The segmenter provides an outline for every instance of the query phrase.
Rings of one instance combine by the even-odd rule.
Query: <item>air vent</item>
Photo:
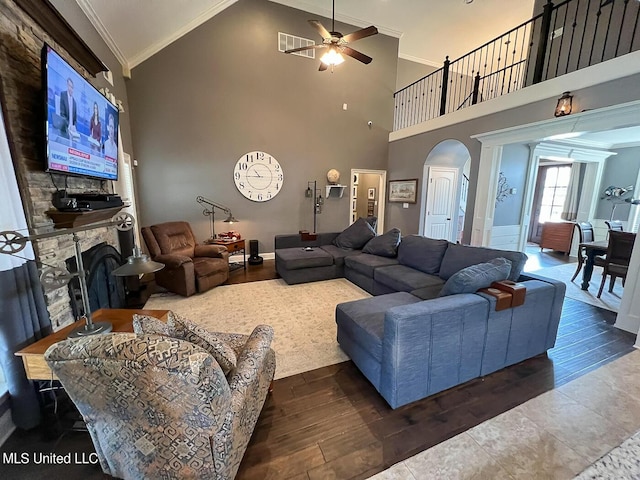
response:
[[[278,37],[278,48],[280,52],[291,49],[308,46],[315,45],[315,41],[308,39],[291,35],[285,33],[279,32]],[[291,54],[305,57],[313,59],[315,58],[315,49],[311,49],[293,53]]]

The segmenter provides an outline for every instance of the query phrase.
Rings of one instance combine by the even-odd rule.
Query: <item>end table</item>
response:
[[[246,269],[246,257],[245,242],[244,238],[239,240],[215,240],[211,243],[217,245],[221,245],[226,247],[229,253],[230,257],[234,255],[242,253],[243,257],[243,262],[229,262],[230,270],[231,271],[241,268]]]

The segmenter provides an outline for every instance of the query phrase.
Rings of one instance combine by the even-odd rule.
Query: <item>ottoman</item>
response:
[[[337,269],[332,255],[318,247],[313,247],[309,250],[303,247],[295,247],[291,248],[277,249],[275,253],[276,267],[277,273],[285,280],[287,284],[296,284],[337,278]]]

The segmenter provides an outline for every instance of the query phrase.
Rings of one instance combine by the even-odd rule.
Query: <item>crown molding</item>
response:
[[[86,0],[75,0],[83,12],[105,42],[123,68],[123,75],[128,77],[129,72],[128,63],[125,55],[120,49],[108,30],[102,22],[90,3]]]
[[[417,63],[418,63],[438,68],[443,68],[443,62],[441,63],[436,62],[428,60],[422,58],[409,55],[400,53],[398,56],[399,58]]]
[[[169,36],[151,45],[138,54],[132,57],[129,61],[129,68],[132,69],[178,39],[215,16],[238,1],[239,0],[223,0],[203,12],[197,17],[183,26],[178,30]]]

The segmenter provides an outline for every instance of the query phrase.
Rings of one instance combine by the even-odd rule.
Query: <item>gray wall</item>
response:
[[[528,169],[529,155],[530,151],[528,145],[516,144],[504,146],[500,170],[505,176],[507,180],[507,185],[511,188],[516,188],[517,193],[513,195],[509,194],[502,201],[496,203],[494,222],[494,226],[518,225],[520,222],[524,197],[524,190]]]
[[[612,150],[618,154],[608,158],[605,163],[601,185],[598,193],[602,194],[608,186],[624,187],[630,185],[635,186],[640,168],[640,147],[627,148]],[[596,218],[608,220],[610,218],[613,206],[612,202],[605,199],[600,199],[597,204],[595,216]],[[627,221],[630,208],[640,208],[624,203],[616,206],[614,219]],[[640,197],[640,192],[635,191],[628,198],[636,198]]]
[[[233,226],[245,239],[258,239],[260,251],[272,252],[274,235],[312,228],[312,214],[303,197],[308,181],[317,180],[324,190],[327,170],[335,168],[342,172],[341,182],[348,185],[350,168],[386,169],[388,154],[388,135],[392,128],[393,102],[397,65],[398,40],[381,34],[357,41],[353,47],[375,59],[368,66],[349,58],[333,71],[318,72],[319,61],[277,52],[277,36],[279,31],[320,41],[319,35],[306,21],[318,16],[277,4],[260,0],[241,0],[133,69],[132,78],[127,85],[132,118],[135,157],[138,161],[139,197],[143,225],[175,220],[189,220],[199,240],[208,237],[208,220],[194,199],[199,194],[229,206],[240,223]],[[232,177],[236,162],[244,153],[260,149],[274,156],[285,170],[282,191],[269,202],[258,203],[248,200],[236,190]],[[327,198],[318,219],[318,231],[343,230],[348,224],[351,210],[348,194],[340,198]],[[336,28],[346,34],[359,28],[337,23]],[[216,231],[222,231],[224,224],[216,223]],[[319,18],[326,27],[332,20]]]
[[[554,92],[548,99],[464,122],[458,124],[395,141],[390,143],[389,154],[388,179],[421,178],[424,162],[432,148],[440,142],[447,139],[456,139],[465,144],[470,152],[471,160],[469,199],[465,225],[463,242],[467,243],[470,239],[481,145],[479,141],[469,138],[473,135],[505,128],[553,118],[553,114],[559,92]],[[581,109],[592,109],[619,104],[640,98],[640,73],[631,76],[572,92],[579,100]],[[410,205],[408,209],[402,209],[400,204],[387,204],[386,213],[386,225],[399,227],[404,234],[418,233],[420,204]]]
[[[395,91],[398,91],[442,67],[435,67],[400,58],[398,60],[398,68]]]

